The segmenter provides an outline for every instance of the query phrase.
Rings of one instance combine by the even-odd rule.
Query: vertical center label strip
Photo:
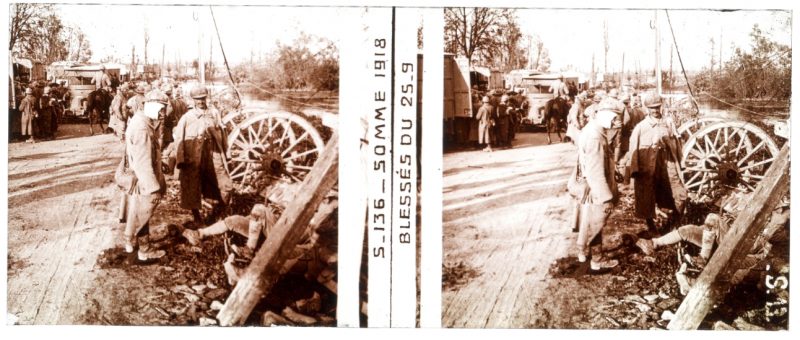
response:
[[[418,41],[418,30],[421,23],[419,10],[414,8],[395,8],[394,54],[394,86],[393,143],[394,147],[393,164],[392,242],[391,246],[392,252],[391,327],[415,327],[417,319],[417,244],[416,240],[417,230],[416,224],[417,180],[417,117],[418,65],[417,61]]]
[[[367,223],[368,231],[368,327],[391,327],[391,288],[392,234],[391,194],[392,186],[392,133],[391,124],[392,86],[391,61],[393,42],[392,31],[393,15],[391,8],[369,8],[367,33],[369,37],[370,63],[369,91],[363,94],[369,96],[371,104],[368,120],[368,207]],[[347,169],[341,175],[348,176]]]

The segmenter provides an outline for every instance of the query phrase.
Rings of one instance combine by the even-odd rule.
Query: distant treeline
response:
[[[232,71],[238,83],[250,83],[262,88],[275,89],[302,89],[320,91],[327,91],[338,90],[339,82],[339,71],[338,50],[334,43],[328,39],[314,37],[304,33],[289,45],[278,43],[275,52],[258,58],[234,67]]]
[[[697,89],[720,98],[735,99],[788,100],[791,95],[791,47],[770,40],[758,26],[755,24],[750,34],[751,39],[752,51],[746,51],[737,47],[734,51],[731,59],[715,68],[713,66],[706,69],[696,75],[692,82]]]

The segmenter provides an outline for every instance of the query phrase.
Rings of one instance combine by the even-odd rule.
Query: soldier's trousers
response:
[[[577,242],[577,247],[579,254],[586,255],[588,258],[591,254],[591,245],[595,238],[601,235],[602,230],[605,225],[606,221],[610,214],[605,212],[602,204],[583,203],[579,205],[579,228]]]
[[[126,225],[124,235],[126,244],[137,246],[137,237],[146,235],[149,231],[144,228],[149,225],[149,221],[153,214],[161,199],[161,194],[139,194],[133,193],[128,198],[128,209]]]

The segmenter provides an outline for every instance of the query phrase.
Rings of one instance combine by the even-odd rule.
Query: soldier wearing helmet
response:
[[[226,137],[218,117],[218,113],[207,105],[208,90],[202,86],[192,88],[190,95],[194,102],[194,107],[181,117],[174,129],[173,136],[174,141],[169,148],[167,161],[169,169],[176,167],[180,170],[179,177],[181,192],[181,207],[191,211],[196,223],[206,224],[200,213],[202,198],[217,200],[214,211],[207,217],[210,221],[228,202],[233,189],[232,183],[225,167]]]
[[[688,196],[686,190],[681,183],[679,168],[681,153],[676,137],[666,119],[662,119],[661,106],[661,99],[656,95],[650,95],[645,98],[644,104],[647,108],[649,115],[636,125],[631,134],[629,145],[630,149],[621,162],[628,170],[630,178],[634,178],[635,216],[644,219],[651,230],[655,230],[654,218],[656,206],[672,210],[672,219],[678,219],[683,212],[683,207]]]
[[[166,184],[161,164],[161,153],[156,132],[159,116],[166,108],[167,97],[160,93],[154,92],[148,94],[143,105],[130,119],[126,132],[126,155],[129,166],[136,178],[135,185],[130,189],[125,219],[124,242],[125,251],[130,264],[148,264],[156,261],[165,255],[164,250],[152,249],[149,238],[149,221],[163,196],[166,191]]]

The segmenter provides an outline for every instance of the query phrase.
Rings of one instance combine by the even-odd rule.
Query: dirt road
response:
[[[512,328],[529,326],[533,306],[545,285],[542,283],[552,262],[565,255],[576,239],[567,225],[568,213],[565,186],[567,176],[576,159],[573,145],[566,143],[547,145],[542,134],[519,134],[513,149],[492,152],[472,151],[445,154],[443,216],[445,267],[445,283],[455,283],[443,291],[443,327],[495,327]]]
[[[86,296],[91,294],[95,275],[94,266],[100,250],[113,246],[115,237],[121,230],[115,219],[116,210],[115,195],[117,191],[113,185],[113,172],[123,152],[123,145],[112,135],[107,134],[34,143],[13,143],[9,145],[8,184],[9,217],[8,228],[8,313],[18,317],[18,324],[72,324],[87,306]],[[82,130],[63,128],[66,134],[87,133]]]

